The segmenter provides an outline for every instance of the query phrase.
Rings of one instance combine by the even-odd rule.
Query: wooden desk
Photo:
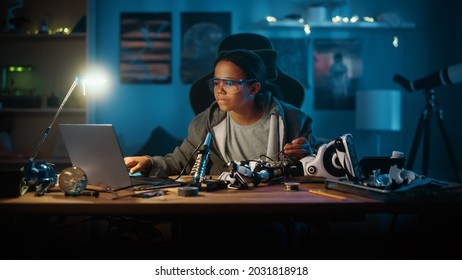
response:
[[[367,198],[324,189],[324,184],[313,184],[301,183],[299,191],[287,191],[283,184],[267,185],[263,184],[257,187],[252,187],[246,190],[236,190],[224,189],[211,192],[200,191],[199,196],[191,197],[177,196],[177,188],[169,188],[166,195],[148,198],[129,197],[113,200],[114,195],[102,192],[99,197],[80,196],[76,197],[66,196],[59,190],[47,193],[43,196],[37,197],[31,192],[22,197],[0,199],[0,213],[29,214],[54,214],[58,213],[69,215],[96,215],[100,214],[113,215],[144,215],[148,214],[161,215],[198,215],[219,214],[223,215],[276,214],[308,214],[312,213],[345,211],[350,212],[378,211],[383,210],[384,202]],[[347,199],[341,200],[309,193],[308,189],[320,190],[345,197]],[[120,196],[131,193],[127,191],[119,191]]]
[[[287,191],[283,184],[262,185],[245,190],[233,190],[225,189],[212,192],[201,192],[195,197],[178,197],[176,188],[167,189],[167,195],[147,199],[130,197],[114,200],[111,193],[101,193],[99,198],[84,196],[74,197],[66,196],[60,191],[50,192],[39,198],[28,192],[24,197],[0,199],[0,216],[4,217],[6,233],[2,240],[13,239],[6,251],[17,258],[40,258],[56,254],[72,259],[72,252],[84,250],[92,254],[89,258],[126,258],[120,247],[137,252],[134,258],[195,258],[197,250],[204,250],[219,258],[229,258],[228,252],[233,249],[238,253],[245,253],[246,258],[292,258],[296,257],[332,259],[357,258],[461,258],[462,245],[459,241],[462,203],[458,201],[413,201],[385,202],[352,194],[325,189],[324,184],[301,183],[299,191]],[[106,226],[108,217],[133,217],[134,221],[148,219],[161,221],[160,226],[167,224],[166,234],[170,239],[152,242],[135,236],[130,239],[124,235],[107,237],[98,230],[102,221]],[[247,226],[260,221],[279,221],[286,227],[289,235],[301,233],[294,225],[309,225],[304,237],[291,237],[283,255],[270,242],[249,252],[249,248],[255,247],[261,235],[249,234]],[[31,251],[30,244],[19,250],[15,246],[27,237],[35,239],[40,236],[46,240],[34,245],[39,248]],[[231,225],[232,233],[225,232],[226,238],[214,236],[215,226]],[[344,200],[311,194],[308,189],[320,190],[345,197]],[[72,221],[56,225],[58,217],[66,217]],[[189,234],[199,228],[206,228],[197,236],[191,238]],[[196,240],[203,240],[194,247],[184,247],[185,242],[194,245]],[[226,244],[231,241],[235,242],[224,249],[221,243]],[[185,225],[189,225],[190,232],[185,235]],[[128,191],[121,191],[120,195],[128,194]],[[152,251],[163,255],[151,255]],[[66,238],[56,239],[60,236],[70,236]],[[61,232],[63,228],[70,231]],[[127,220],[131,226],[132,220]]]
[[[287,191],[284,184],[264,184],[244,190],[236,190],[224,189],[211,192],[200,191],[199,196],[191,197],[177,196],[177,188],[169,188],[166,195],[148,198],[129,197],[113,200],[114,195],[102,191],[99,197],[80,196],[76,197],[66,196],[59,188],[40,197],[36,197],[33,192],[27,193],[24,197],[14,198],[0,198],[0,213],[23,214],[45,214],[80,215],[168,215],[259,215],[275,214],[286,215],[300,215],[350,213],[429,213],[433,213],[462,210],[462,201],[421,201],[386,202],[348,193],[331,190],[326,190],[323,183],[305,183],[301,182],[299,191]],[[324,192],[345,197],[343,200],[312,194],[307,190],[320,190]],[[118,195],[125,195],[131,193],[128,191],[120,191]],[[299,181],[304,179],[298,177]]]
[[[275,214],[304,215],[324,213],[371,213],[382,212],[423,213],[427,211],[436,212],[451,209],[462,209],[462,201],[457,202],[435,201],[431,203],[416,201],[408,201],[391,203],[352,194],[325,189],[323,183],[300,183],[300,191],[287,191],[283,183],[277,184],[264,184],[244,190],[236,190],[224,189],[211,192],[200,191],[197,197],[187,197],[177,196],[177,188],[169,188],[166,195],[148,198],[129,197],[113,200],[114,195],[102,191],[99,197],[80,196],[76,197],[66,196],[58,189],[37,198],[32,191],[21,198],[0,198],[0,213],[25,214],[49,214],[82,215],[147,215],[214,215],[219,214],[224,215]],[[345,197],[343,200],[312,194],[307,190],[320,190],[327,193]],[[128,191],[120,191],[118,195],[125,195],[131,193]]]

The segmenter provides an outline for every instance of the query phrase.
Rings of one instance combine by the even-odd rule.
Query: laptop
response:
[[[180,186],[180,183],[168,178],[151,177],[131,176],[126,168],[120,146],[114,128],[112,124],[60,124],[60,129],[62,137],[71,161],[72,165],[80,168],[86,173],[89,185],[109,187],[113,190],[134,187],[140,188],[141,186],[148,187],[156,187],[160,188],[169,187]]]

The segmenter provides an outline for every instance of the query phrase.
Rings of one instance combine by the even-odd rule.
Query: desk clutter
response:
[[[358,161],[352,134],[343,134],[332,141],[319,147],[315,153],[299,160],[293,159],[282,153],[278,155],[278,160],[264,159],[245,161],[232,161],[228,163],[228,171],[219,175],[217,179],[212,179],[211,175],[205,175],[205,169],[210,153],[209,148],[211,137],[210,132],[204,142],[203,149],[199,150],[194,168],[189,176],[179,176],[175,179],[169,178],[158,178],[152,184],[146,183],[139,185],[128,185],[122,188],[113,188],[105,185],[100,191],[112,193],[114,200],[128,197],[151,198],[157,196],[170,195],[174,193],[163,189],[170,188],[177,188],[176,195],[182,197],[191,197],[198,196],[200,192],[211,192],[224,189],[235,190],[244,190],[257,187],[262,183],[284,183],[287,191],[295,191],[299,190],[299,184],[289,182],[294,178],[317,178],[326,183],[324,188],[344,192],[348,192],[377,199],[383,199],[398,194],[413,192],[417,190],[430,190],[433,196],[437,192],[445,192],[460,188],[461,184],[453,184],[419,175],[410,170],[404,169],[405,159],[403,152],[394,151],[390,157],[365,157]],[[35,191],[36,196],[45,195],[51,188],[58,186],[68,196],[93,196],[98,198],[100,192],[93,190],[87,190],[87,176],[84,170],[78,167],[70,167],[56,175],[50,164],[41,166],[40,162],[28,161],[29,166],[26,170],[29,174],[24,173],[21,179],[19,196],[23,196],[27,192]],[[119,195],[120,190],[130,190],[128,194]]]
[[[393,189],[394,183],[386,187],[378,187],[365,183],[361,183],[348,180],[331,180],[327,179],[324,186],[328,189],[357,195],[387,202],[399,202],[415,200],[422,202],[429,201],[427,202],[449,201],[460,201],[462,193],[462,184],[451,183],[427,177],[420,177],[407,184]]]

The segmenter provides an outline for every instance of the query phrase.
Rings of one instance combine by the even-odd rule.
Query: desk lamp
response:
[[[20,195],[22,196],[33,187],[35,187],[35,194],[38,196],[42,196],[49,188],[54,186],[57,182],[57,175],[52,163],[36,161],[35,160],[41,147],[42,146],[64,106],[73,91],[78,84],[82,84],[83,95],[87,94],[85,90],[86,85],[94,85],[103,83],[106,80],[101,76],[96,76],[88,74],[80,77],[75,78],[53,118],[49,126],[45,129],[44,133],[33,154],[29,159],[27,165],[22,167],[21,170],[22,175],[19,188]]]
[[[360,130],[369,130],[376,131],[376,150],[377,156],[380,156],[381,150],[381,142],[380,131],[397,131],[401,130],[401,92],[397,90],[365,90],[356,92],[356,128]]]

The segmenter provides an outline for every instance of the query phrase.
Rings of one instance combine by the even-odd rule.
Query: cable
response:
[[[195,149],[188,159],[187,162],[183,168],[180,172],[178,176],[174,179],[175,181],[179,179],[183,174],[183,173],[186,169],[186,167],[187,167],[189,163],[190,165],[191,160],[196,153],[204,142],[205,142],[205,137],[201,142]]]

